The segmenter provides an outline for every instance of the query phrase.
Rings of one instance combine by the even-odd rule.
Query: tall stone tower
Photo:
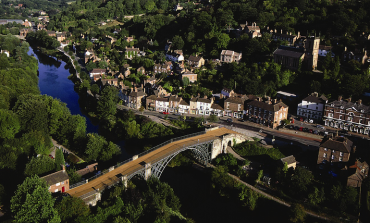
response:
[[[317,67],[318,58],[319,50],[320,38],[315,36],[316,37],[312,36],[311,37],[307,37],[307,38],[305,41],[305,46],[304,44],[305,51],[305,55],[304,60],[308,70],[309,69],[315,70]]]

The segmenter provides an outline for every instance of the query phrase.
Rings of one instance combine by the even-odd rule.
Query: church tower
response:
[[[318,58],[319,50],[320,38],[315,36],[308,36],[305,42],[304,49],[305,47],[305,56],[304,60],[308,70],[309,69],[315,70],[317,67]]]

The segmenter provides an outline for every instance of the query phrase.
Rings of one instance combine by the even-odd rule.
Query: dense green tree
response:
[[[239,196],[239,199],[243,202],[243,206],[247,206],[250,210],[254,210],[256,206],[258,198],[259,197],[257,193],[252,190],[248,188],[244,185],[240,185],[241,189],[238,196]]]
[[[107,118],[116,114],[117,109],[116,105],[118,101],[118,89],[112,86],[105,86],[101,93],[101,96],[98,102],[97,106],[97,110],[99,118]]]
[[[302,222],[302,223],[305,222],[306,214],[306,213],[302,205],[300,204],[295,203],[291,205],[290,210],[290,221],[295,223]]]
[[[303,193],[307,192],[308,188],[309,185],[311,184],[313,179],[313,175],[310,171],[299,166],[297,167],[296,168],[294,174],[292,177],[291,182],[294,189],[296,191],[299,193]]]
[[[90,216],[90,211],[89,206],[87,206],[85,202],[79,198],[68,196],[67,197],[63,197],[63,198],[60,202],[56,203],[55,208],[59,214],[60,218],[61,218],[62,222],[83,222],[85,217],[86,218],[89,214]]]
[[[184,41],[181,36],[176,35],[176,36],[173,37],[172,42],[172,49],[179,49],[179,50],[183,49],[184,43]]]
[[[51,158],[50,157],[45,155],[43,155],[36,157],[32,157],[28,163],[26,165],[24,174],[27,176],[39,175],[39,176],[52,171],[55,170],[55,161]]]
[[[17,115],[11,111],[3,109],[0,109],[0,138],[5,139],[9,139],[14,138],[15,134],[19,132],[20,128],[20,123]]]
[[[14,215],[14,220],[17,222],[23,222],[27,223],[32,222],[49,222],[56,223],[61,221],[59,216],[57,212],[54,208],[54,200],[48,190],[48,186],[44,180],[40,179],[36,176],[28,177],[20,184],[15,192],[15,195],[11,199],[11,210]]]
[[[66,166],[65,165],[64,155],[62,149],[55,149],[55,168],[57,171],[62,169],[62,166]]]

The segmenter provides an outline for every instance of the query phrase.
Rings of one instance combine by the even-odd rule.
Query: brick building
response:
[[[342,96],[338,96],[338,100],[327,103],[324,110],[323,120],[326,126],[347,130],[364,134],[369,134],[370,124],[370,110],[369,106],[363,105],[361,99],[356,102],[352,102],[350,98],[346,100],[342,100]]]
[[[354,146],[352,141],[344,137],[340,137],[339,136],[335,137],[328,137],[324,138],[320,145],[318,154],[317,163],[318,164],[330,164],[334,165],[335,164],[340,167],[344,167],[344,163],[348,162],[350,157],[350,154]]]
[[[49,191],[52,193],[60,192],[64,192],[69,190],[69,177],[66,171],[65,172],[65,167],[63,165],[63,168],[64,169],[40,178],[45,180],[49,186]]]
[[[224,102],[225,115],[230,117],[239,118],[243,118],[244,102],[248,99],[247,96],[244,95],[239,97],[238,96],[234,96],[227,98]]]
[[[281,101],[277,101],[277,99],[272,100],[268,99],[266,101],[262,101],[262,97],[261,99],[260,97],[255,100],[247,102],[247,104],[244,109],[246,117],[250,120],[259,123],[266,125],[270,127],[275,128],[280,125],[282,120],[287,119],[288,111],[288,106]]]

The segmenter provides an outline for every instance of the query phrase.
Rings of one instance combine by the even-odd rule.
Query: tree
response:
[[[307,192],[308,187],[311,183],[312,179],[314,178],[312,173],[310,171],[299,166],[297,166],[294,174],[291,181],[292,181],[292,186],[294,187],[295,191],[301,194],[304,192]]]
[[[322,202],[323,200],[324,202],[325,197],[324,188],[322,187],[320,191],[317,187],[314,187],[314,192],[313,192],[310,194],[308,196],[309,201],[312,205],[316,205]]]
[[[257,203],[258,197],[259,197],[257,193],[252,190],[248,188],[244,185],[242,185],[242,189],[239,193],[239,198],[242,202],[243,200],[243,206],[247,206],[249,209],[253,211],[255,208]]]
[[[108,118],[109,116],[113,116],[116,114],[117,108],[116,106],[118,101],[118,89],[112,86],[106,86],[102,91],[100,99],[97,104],[97,109],[99,118],[103,119],[104,118]]]
[[[139,110],[143,115],[143,113],[145,109],[142,105],[139,109]]]
[[[182,49],[184,45],[184,41],[181,36],[176,35],[176,36],[173,37],[172,41],[172,45],[173,49],[177,49],[181,50]]]
[[[42,155],[38,157],[32,157],[30,161],[26,164],[25,171],[26,172],[24,172],[26,176],[39,175],[53,171],[55,168],[55,163],[53,159],[48,156],[44,155]]]
[[[93,86],[92,84],[90,89],[92,93],[92,94],[97,95],[95,94],[99,94],[100,89],[98,85],[97,84],[93,84]]]
[[[258,175],[256,181],[258,184],[260,181],[263,176],[263,170],[259,170]]]
[[[190,83],[190,81],[188,77],[184,77],[182,80],[183,86],[186,88]]]
[[[32,222],[48,222],[57,223],[61,221],[59,216],[57,212],[54,208],[54,200],[48,190],[47,182],[36,176],[32,177],[27,177],[22,184],[20,184],[15,192],[15,195],[11,199],[11,210],[14,215],[14,220],[17,222],[23,222],[27,223]]]
[[[218,119],[217,115],[209,115],[211,116],[207,119],[211,122],[218,122],[219,119]]]
[[[56,149],[55,152],[55,164],[57,172],[59,170],[61,170],[62,166],[61,168],[62,164],[64,167],[65,165],[64,155],[62,149]]]
[[[55,208],[58,212],[60,217],[63,222],[80,222],[79,219],[81,220],[85,218],[90,214],[90,210],[88,206],[86,205],[84,201],[79,198],[68,196],[67,197],[63,197],[63,198],[60,202],[56,204]]]
[[[304,222],[306,215],[306,213],[302,205],[298,204],[294,203],[296,204],[292,204],[290,208],[290,221],[294,222],[295,223],[300,222]]]
[[[11,111],[3,109],[0,109],[0,138],[6,139],[10,139],[14,138],[15,134],[19,132],[20,128],[20,123],[17,115]]]

